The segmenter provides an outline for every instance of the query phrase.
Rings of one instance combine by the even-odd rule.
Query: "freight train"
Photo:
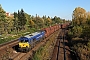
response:
[[[35,32],[25,36],[19,38],[19,50],[22,51],[28,51],[33,48],[36,44],[36,43],[42,41],[40,40],[44,40],[44,38],[46,38],[53,33],[61,28],[61,27],[64,28],[68,25],[65,23],[66,24],[61,24],[63,25],[59,24],[53,26],[49,26],[51,27],[41,29],[41,31]]]

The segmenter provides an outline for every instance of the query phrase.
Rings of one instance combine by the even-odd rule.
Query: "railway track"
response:
[[[65,30],[62,30],[59,35],[57,39],[56,45],[55,45],[52,56],[51,60],[71,60],[70,53],[70,51],[68,50],[70,50],[68,46],[65,44],[69,42],[66,40],[65,39]]]
[[[12,60],[30,60],[33,56],[36,51],[42,46],[46,44],[45,43],[50,39],[48,38],[53,37],[51,36],[57,32],[59,31],[57,31],[55,32],[45,39],[43,40],[39,43],[37,43],[35,47],[28,52],[26,53],[18,52],[13,54],[10,58]]]
[[[14,40],[11,41],[6,43],[0,44],[0,50],[2,50],[6,48],[7,47],[11,47],[17,44],[18,43],[18,39]]]
[[[53,51],[53,54],[51,60],[58,60],[59,56],[60,48],[59,49],[60,45],[60,38],[63,38],[59,35],[61,35],[61,33],[60,31],[58,38],[57,36],[57,41]]]
[[[7,55],[8,56],[7,52],[8,53],[10,51],[14,50],[10,48],[12,48],[12,47],[18,44],[18,39],[14,40],[13,40],[9,42],[2,44],[0,44],[0,60],[4,58],[6,55],[7,53]]]

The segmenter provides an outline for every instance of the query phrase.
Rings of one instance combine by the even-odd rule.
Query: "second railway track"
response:
[[[59,34],[57,38],[57,41],[55,46],[53,52],[51,60],[71,60],[69,48],[69,47],[65,44],[69,42],[65,39],[65,30],[63,28],[62,30]]]
[[[2,50],[6,48],[7,47],[11,47],[17,44],[18,43],[18,39],[14,40],[11,41],[6,43],[0,44],[0,50]]]
[[[4,57],[9,55],[7,54],[14,49],[11,49],[12,47],[18,44],[18,39],[15,40],[13,40],[11,41],[0,45],[0,60],[6,58]]]

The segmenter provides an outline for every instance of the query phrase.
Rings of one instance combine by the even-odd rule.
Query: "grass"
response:
[[[43,47],[40,47],[38,51],[36,51],[35,55],[34,55],[32,60],[50,60],[51,55],[53,51],[54,46],[56,41],[55,37],[57,34],[58,33],[54,34],[53,35],[46,43]]]
[[[2,36],[0,38],[0,44],[13,40],[17,38],[19,38],[19,36],[17,35],[11,35],[9,36],[4,36],[6,37]]]
[[[33,58],[33,60],[42,60],[39,58],[42,58],[38,55],[42,54],[42,52],[44,49],[44,47],[40,47],[39,49],[35,54]]]
[[[10,34],[6,34],[0,35],[0,44],[13,40],[18,38],[22,36],[24,36],[36,31],[36,29],[34,28],[32,28],[25,31],[26,30],[24,30],[17,33],[14,32]]]

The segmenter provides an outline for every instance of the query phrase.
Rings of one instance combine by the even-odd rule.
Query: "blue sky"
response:
[[[85,9],[86,11],[90,11],[90,0],[0,0],[0,3],[5,11],[8,12],[14,12],[15,11],[16,12],[22,8],[23,8],[25,12],[31,15],[35,15],[34,16],[37,14],[42,17],[44,15],[52,17],[57,16],[64,19],[72,19],[72,14],[75,8],[77,7],[81,7]]]

